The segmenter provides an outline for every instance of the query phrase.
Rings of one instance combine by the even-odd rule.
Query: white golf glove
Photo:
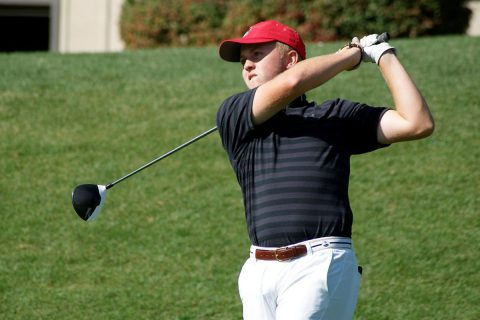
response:
[[[378,34],[370,34],[370,35],[362,37],[360,40],[360,45],[363,47],[367,47],[373,45],[377,40]]]
[[[371,34],[360,39],[360,43],[363,48],[363,55],[362,60],[365,62],[370,62],[378,64],[381,57],[387,51],[391,50],[396,54],[396,49],[387,42],[384,42],[376,44],[375,43],[377,40],[377,34]]]

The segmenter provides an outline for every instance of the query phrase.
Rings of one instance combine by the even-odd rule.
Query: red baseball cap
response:
[[[273,20],[260,22],[250,27],[250,29],[244,34],[242,38],[235,38],[222,41],[219,48],[219,54],[222,59],[231,62],[240,62],[240,49],[242,44],[247,44],[266,43],[276,41],[281,42],[291,47],[298,52],[302,59],[306,59],[306,51],[304,43],[299,34],[293,29],[285,25]]]

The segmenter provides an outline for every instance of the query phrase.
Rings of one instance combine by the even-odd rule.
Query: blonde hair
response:
[[[285,55],[292,50],[296,51],[294,49],[288,45],[278,41],[276,43],[276,47],[280,52],[283,55]],[[303,59],[297,51],[298,57],[298,61],[300,61]]]

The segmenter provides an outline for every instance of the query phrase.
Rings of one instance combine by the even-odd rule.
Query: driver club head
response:
[[[90,221],[95,220],[98,215],[99,215],[106,197],[107,188],[103,185],[87,184],[83,184],[78,186],[73,190],[72,195],[72,203],[75,210],[79,217],[86,221]]]

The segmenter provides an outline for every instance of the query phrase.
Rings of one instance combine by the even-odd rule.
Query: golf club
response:
[[[72,203],[75,210],[79,217],[86,221],[91,221],[97,218],[103,206],[106,196],[106,191],[115,185],[143,170],[198,140],[217,130],[217,126],[210,129],[186,142],[166,153],[158,157],[130,173],[106,185],[84,184],[77,186],[72,193]],[[384,32],[377,37],[375,44],[388,41],[390,37],[388,33]]]
[[[72,193],[72,204],[78,216],[86,221],[91,221],[97,218],[103,206],[106,196],[106,191],[126,179],[145,169],[200,139],[217,130],[217,127],[214,127],[182,144],[168,152],[156,158],[128,174],[106,185],[84,184],[75,187]]]
[[[388,42],[390,40],[390,36],[388,32],[385,32],[379,35],[378,36],[376,42],[373,44],[378,44],[384,42]]]

